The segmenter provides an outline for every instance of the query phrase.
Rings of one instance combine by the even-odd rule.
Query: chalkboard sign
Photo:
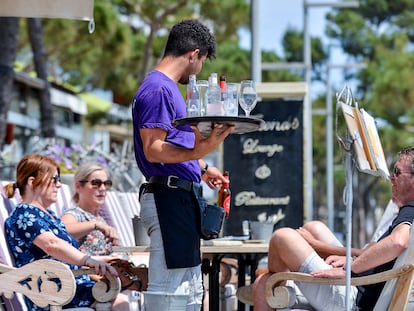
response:
[[[296,228],[303,224],[303,184],[303,100],[276,100],[259,102],[253,111],[251,116],[257,116],[265,121],[265,125],[259,131],[238,135],[231,135],[226,138],[223,147],[223,169],[229,171],[230,176],[231,202],[231,209],[229,217],[225,220],[224,235],[242,235],[242,220],[257,221],[259,214],[267,218],[271,217],[276,223],[274,229],[285,226]]]

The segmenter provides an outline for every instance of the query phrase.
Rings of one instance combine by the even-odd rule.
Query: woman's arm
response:
[[[109,225],[104,222],[97,219],[83,222],[79,222],[75,216],[69,213],[62,215],[61,219],[65,224],[68,233],[74,237],[78,240],[84,237],[92,231],[95,230],[99,230],[103,232],[105,236],[106,236],[113,240],[118,240],[119,238],[117,231],[115,228]]]
[[[61,239],[56,236],[51,232],[44,232],[37,236],[33,241],[34,244],[41,249],[46,253],[52,257],[59,260],[70,264],[82,266],[87,266],[95,269],[95,273],[99,275],[104,275],[107,270],[114,276],[118,276],[116,270],[104,261],[100,260],[99,256],[92,257],[83,253],[71,245],[67,242]]]

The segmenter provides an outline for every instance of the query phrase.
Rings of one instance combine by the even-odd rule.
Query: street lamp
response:
[[[307,219],[308,221],[312,220],[313,216],[313,155],[312,128],[312,106],[310,93],[311,75],[312,66],[311,55],[311,41],[308,29],[308,8],[313,7],[323,7],[346,8],[354,8],[359,6],[358,1],[334,2],[309,2],[305,0],[303,1],[304,17],[304,32],[303,30],[304,42],[303,56],[305,67],[305,81],[308,87],[308,91],[305,96],[304,101],[304,118],[305,140],[305,156],[306,170],[305,174],[306,178],[306,194],[305,194],[307,206]]]

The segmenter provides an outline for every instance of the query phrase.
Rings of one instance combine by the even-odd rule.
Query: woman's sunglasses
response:
[[[81,180],[80,183],[85,183],[90,182],[92,186],[97,188],[101,187],[102,183],[104,185],[106,189],[108,189],[112,187],[112,182],[111,180],[107,180],[103,181],[100,179],[94,179],[90,180]]]
[[[52,177],[50,178],[52,179],[54,184],[56,185],[58,182],[61,183],[61,180],[60,175],[57,174]]]

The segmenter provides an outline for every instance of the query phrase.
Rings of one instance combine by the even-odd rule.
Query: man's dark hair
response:
[[[411,159],[411,171],[414,172],[414,147],[412,146],[408,146],[410,147],[405,147],[400,150],[399,155],[400,156],[404,155],[410,157]]]
[[[184,20],[174,25],[171,30],[165,48],[164,57],[169,55],[176,56],[180,56],[190,51],[192,51],[198,48],[200,52],[198,56],[200,58],[203,56],[207,55],[207,58],[211,59],[215,57],[215,45],[216,45],[214,36],[206,26],[194,19],[190,19],[188,20]]]

